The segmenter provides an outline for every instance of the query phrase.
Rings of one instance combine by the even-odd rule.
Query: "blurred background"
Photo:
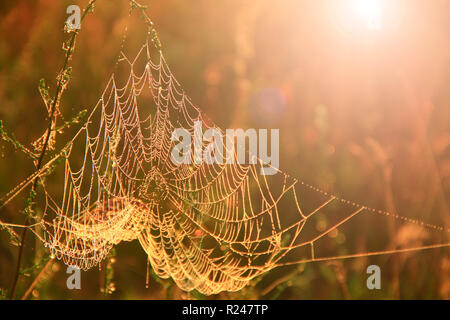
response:
[[[322,189],[363,204],[449,228],[450,160],[450,0],[232,0],[222,1],[200,0],[141,0],[157,28],[168,64],[194,103],[222,128],[280,128],[280,167],[287,173]],[[138,242],[118,244],[115,256],[109,263],[82,273],[82,289],[70,291],[66,287],[66,267],[60,262],[53,262],[29,298],[36,299],[176,299],[395,299],[450,299],[450,249],[442,249],[307,264],[289,268],[280,268],[255,280],[250,286],[239,292],[206,297],[195,292],[183,293],[170,281],[151,276],[149,287],[145,287],[146,257]],[[0,116],[6,130],[27,146],[41,136],[47,126],[46,111],[38,91],[39,80],[45,77],[54,93],[56,76],[65,61],[61,43],[69,36],[63,32],[67,6],[73,3],[85,8],[87,1],[16,0],[0,2]],[[62,101],[61,111],[68,118],[95,105],[114,68],[120,48],[136,53],[143,40],[133,36],[133,29],[145,27],[138,15],[129,16],[129,2],[124,0],[99,0],[94,11],[83,23],[72,63],[73,77]],[[388,218],[383,225],[361,220],[346,229],[346,236],[333,236],[340,245],[359,248],[359,252],[370,252],[374,243],[384,248],[404,242],[420,244],[428,237],[442,243],[448,240],[448,235],[433,235],[407,225],[399,226]],[[4,195],[34,171],[32,162],[5,142],[0,140],[0,195]],[[47,252],[33,236],[28,236],[17,296],[22,296],[41,268]],[[5,296],[12,283],[19,248],[9,244],[7,234],[0,232],[0,284]],[[1,220],[22,224],[26,218],[21,214],[25,192],[20,201],[0,211]],[[366,267],[372,264],[380,265],[382,272],[382,289],[370,291],[366,286]],[[101,292],[107,277],[115,289],[107,294]],[[375,231],[375,238],[368,242],[368,234]]]

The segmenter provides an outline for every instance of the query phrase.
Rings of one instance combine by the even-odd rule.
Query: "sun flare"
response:
[[[381,2],[380,0],[355,0],[354,4],[355,12],[360,19],[364,21],[369,29],[373,30],[377,30],[381,28],[381,17],[382,13]]]

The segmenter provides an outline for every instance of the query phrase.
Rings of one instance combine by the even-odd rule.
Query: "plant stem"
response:
[[[38,283],[40,279],[45,273],[45,272],[49,266],[50,266],[53,261],[53,259],[50,259],[45,265],[43,268],[34,280],[21,299],[22,300],[26,300],[35,287]]]
[[[59,77],[55,96],[51,107],[49,121],[43,146],[39,156],[36,168],[40,170],[47,150],[52,130],[53,130],[53,119],[60,102],[62,94],[65,90],[64,79]],[[22,233],[21,241],[13,285],[11,291],[10,299],[14,300],[18,281],[20,274],[20,269],[23,256],[25,240],[27,232],[27,228],[25,228]],[[74,29],[65,57],[64,65],[60,74],[62,76],[67,69],[68,69],[69,63],[72,57],[76,38],[78,34],[78,30]],[[84,11],[80,20],[81,22],[97,0],[91,0]],[[36,177],[32,186],[31,192],[35,192],[37,188],[39,180],[39,176]],[[26,226],[29,222],[29,217],[27,217],[25,221]]]

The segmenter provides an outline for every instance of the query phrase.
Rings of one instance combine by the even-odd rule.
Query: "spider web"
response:
[[[2,207],[50,167],[61,156],[64,162],[63,191],[62,196],[56,196],[45,187],[45,209],[41,220],[30,228],[56,258],[86,270],[98,264],[106,257],[113,246],[123,241],[138,240],[148,256],[149,262],[158,276],[173,279],[181,289],[188,291],[195,289],[206,295],[240,290],[252,279],[278,266],[309,262],[445,247],[448,243],[335,256],[318,254],[321,240],[355,217],[370,212],[391,217],[442,233],[450,232],[445,228],[368,207],[337,197],[291,177],[280,170],[273,176],[260,175],[263,163],[240,165],[233,150],[234,164],[174,164],[170,158],[175,142],[171,138],[175,128],[185,128],[194,136],[194,123],[201,120],[205,129],[216,128],[225,135],[224,131],[213,124],[189,99],[171,72],[161,51],[152,57],[152,43],[146,42],[133,61],[123,54],[119,62],[128,67],[128,78],[122,86],[113,74],[87,121],[62,152],[8,194]],[[317,230],[311,220],[318,215],[326,215],[330,222],[328,228]],[[202,151],[212,142],[202,141]],[[34,231],[35,226],[41,226],[42,233]]]

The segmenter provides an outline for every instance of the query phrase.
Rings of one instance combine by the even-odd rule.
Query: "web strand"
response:
[[[130,71],[124,85],[120,86],[114,74],[110,79],[101,97],[84,125],[60,154],[6,195],[0,208],[7,204],[61,156],[64,160],[63,192],[60,197],[44,190],[46,202],[42,219],[37,225],[29,226],[0,223],[6,227],[42,227],[43,235],[33,231],[56,258],[86,270],[98,264],[106,257],[113,246],[123,241],[138,240],[148,256],[148,260],[156,274],[163,278],[171,277],[181,289],[188,291],[195,289],[204,294],[241,290],[252,279],[276,267],[286,265],[448,247],[449,243],[335,256],[320,256],[318,242],[356,217],[366,213],[375,213],[418,225],[433,231],[445,233],[450,231],[443,227],[374,209],[337,197],[281,172],[271,177],[260,175],[261,161],[246,165],[238,164],[236,152],[232,152],[235,164],[174,164],[170,157],[174,143],[171,139],[172,130],[182,127],[193,135],[195,122],[200,121],[208,128],[218,128],[191,102],[171,72],[162,53],[158,51],[155,64],[150,56],[152,45],[147,41],[133,61],[122,53],[120,63],[128,66]],[[319,214],[328,214],[329,210],[337,217],[327,229],[320,231],[310,229],[312,221]],[[304,205],[306,197],[299,196],[309,189],[322,199],[309,208]],[[283,204],[289,203],[289,212],[280,212]],[[202,142],[202,150],[208,146],[208,142]]]

